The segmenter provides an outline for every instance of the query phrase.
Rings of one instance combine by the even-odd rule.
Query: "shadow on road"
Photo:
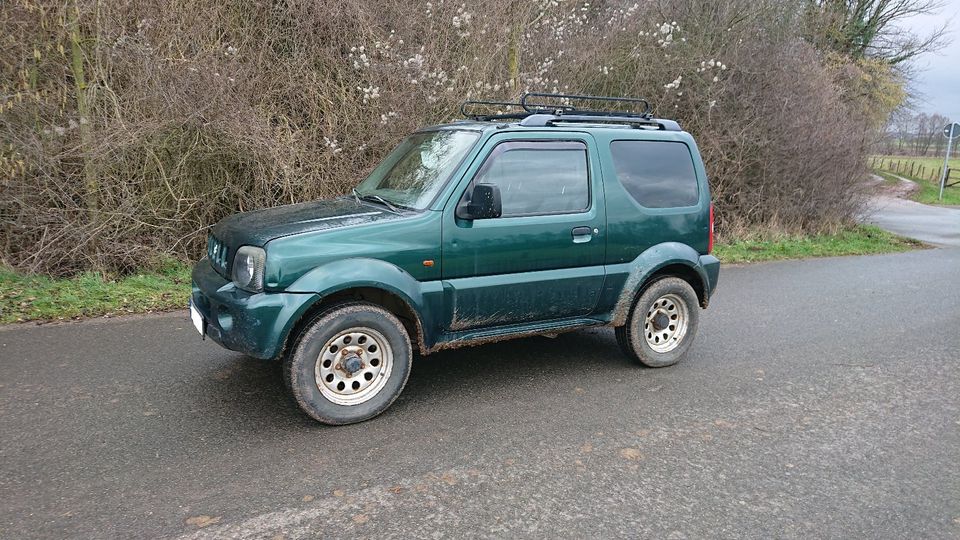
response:
[[[522,390],[520,386],[535,380],[544,385],[544,379],[553,379],[555,384],[566,383],[591,369],[604,370],[614,377],[623,370],[631,372],[639,368],[621,353],[609,329],[591,329],[559,335],[555,338],[534,337],[445,351],[424,357],[415,356],[411,375],[403,392],[388,414],[417,415],[417,411],[425,407],[443,406],[444,402],[463,399],[466,394],[483,401]],[[222,362],[210,364],[207,376],[200,378],[195,386],[180,389],[192,395],[182,397],[193,402],[197,408],[208,408],[211,414],[235,415],[240,427],[248,426],[259,431],[266,429],[283,431],[292,426],[315,427],[319,425],[302,414],[288,397],[283,386],[280,363],[264,361],[239,355],[230,355]]]

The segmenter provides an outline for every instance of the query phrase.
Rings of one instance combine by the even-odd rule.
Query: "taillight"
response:
[[[709,227],[708,244],[707,253],[709,254],[712,252],[714,244],[714,226],[715,222],[714,215],[714,207],[712,203],[711,203],[709,211]]]

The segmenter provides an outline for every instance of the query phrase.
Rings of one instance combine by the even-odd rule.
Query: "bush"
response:
[[[721,235],[736,236],[755,229],[814,233],[847,224],[857,211],[856,188],[864,172],[865,139],[870,126],[859,120],[867,105],[843,92],[855,64],[830,61],[798,35],[801,2],[679,0],[662,4],[601,2],[479,0],[468,4],[438,0],[415,7],[406,1],[275,2],[120,2],[15,0],[0,12],[0,170],[3,174],[0,208],[0,255],[5,263],[26,270],[65,275],[88,269],[130,272],[164,256],[192,259],[202,254],[206,228],[228,213],[344,193],[406,133],[420,126],[453,119],[463,98],[514,99],[525,90],[647,96],[661,116],[678,119],[699,141],[713,185]]]

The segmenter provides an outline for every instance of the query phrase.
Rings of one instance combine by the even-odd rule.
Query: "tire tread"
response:
[[[626,356],[645,366],[654,368],[670,366],[680,361],[688,350],[698,330],[700,308],[695,291],[690,284],[681,278],[668,276],[659,279],[647,285],[637,298],[632,306],[625,325],[615,328],[615,334],[618,345]],[[686,301],[690,319],[687,334],[679,348],[667,353],[657,353],[647,347],[633,331],[634,326],[634,319],[642,308],[668,292],[674,292]]]
[[[292,400],[303,412],[315,420],[328,425],[341,425],[359,422],[372,418],[382,413],[396,400],[406,383],[409,376],[412,359],[412,348],[409,335],[397,317],[379,305],[362,301],[340,303],[320,312],[305,326],[284,358],[283,367],[284,383]],[[306,385],[316,383],[311,380],[304,380],[303,376],[304,362],[308,360],[304,355],[303,346],[315,336],[326,331],[329,326],[342,317],[361,312],[374,313],[391,326],[403,337],[405,350],[395,347],[395,368],[401,368],[403,378],[394,394],[387,400],[372,411],[356,417],[338,417],[326,414],[310,404],[306,397]],[[405,368],[400,362],[406,363]]]

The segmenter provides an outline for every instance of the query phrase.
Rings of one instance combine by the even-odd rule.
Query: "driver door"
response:
[[[448,332],[586,315],[596,306],[604,278],[605,236],[605,211],[598,159],[592,138],[585,133],[526,134],[506,133],[491,138],[445,208],[443,221],[442,276],[449,316]],[[478,182],[499,186],[503,210],[501,217],[469,220],[457,218],[455,210],[469,195]]]

